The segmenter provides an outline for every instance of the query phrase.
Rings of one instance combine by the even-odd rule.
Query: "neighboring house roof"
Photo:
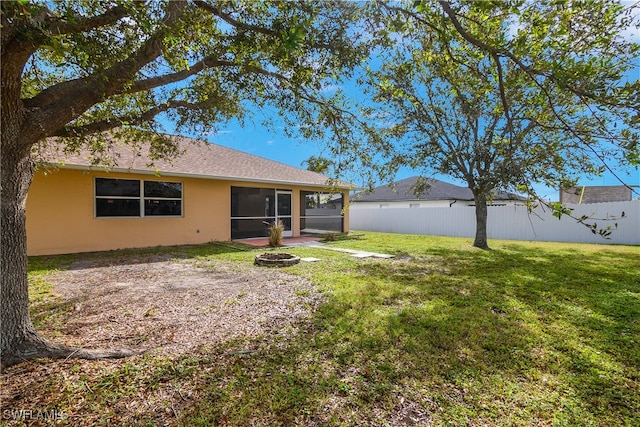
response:
[[[72,169],[93,170],[107,169],[116,172],[139,173],[147,174],[156,172],[163,176],[173,176],[231,180],[280,184],[296,184],[317,187],[326,187],[330,185],[328,177],[318,173],[295,167],[229,148],[199,140],[178,136],[172,136],[184,151],[182,155],[170,161],[156,160],[149,166],[151,162],[148,156],[148,144],[141,144],[142,149],[138,152],[131,147],[123,144],[114,143],[109,153],[115,162],[115,166],[100,164],[96,165],[92,164],[92,153],[88,150],[84,150],[79,153],[65,154],[54,143],[46,144],[41,153],[41,160],[46,163],[55,164],[62,168]],[[350,188],[349,184],[342,182],[332,183],[339,188]]]
[[[415,176],[410,178],[404,179],[396,182],[391,185],[384,185],[376,188],[369,193],[365,192],[358,193],[353,196],[351,201],[355,203],[362,202],[384,202],[415,201],[420,200],[424,201],[435,200],[456,200],[473,201],[474,197],[470,189],[430,178],[425,180],[430,186],[418,196],[415,195],[414,188],[419,178]],[[494,192],[494,200],[526,200],[522,197],[511,193],[500,191]]]
[[[632,201],[632,192],[631,188],[621,185],[619,186],[589,186],[573,187],[560,190],[560,203],[577,204],[602,203],[607,202]]]

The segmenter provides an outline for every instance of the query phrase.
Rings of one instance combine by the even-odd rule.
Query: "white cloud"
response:
[[[621,37],[631,42],[640,43],[640,1],[636,1],[622,0],[620,3],[627,9],[630,11],[633,21],[635,25],[628,26],[625,30],[620,33]]]
[[[230,130],[220,130],[214,129],[210,131],[202,134],[204,136],[215,136],[227,134],[231,134],[234,132]]]
[[[321,92],[324,93],[333,93],[338,91],[343,88],[342,87],[338,85],[329,84],[325,84],[321,89]]]

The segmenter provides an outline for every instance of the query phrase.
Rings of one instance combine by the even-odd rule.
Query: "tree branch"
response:
[[[399,13],[410,16],[410,17],[423,24],[435,32],[441,35],[443,32],[441,28],[439,28],[421,17],[416,13],[412,11],[396,6],[392,6],[388,4],[382,0],[378,0],[378,5],[383,8],[395,13]]]
[[[449,18],[454,27],[463,38],[473,45],[491,54],[506,57],[512,60],[528,73],[534,75],[547,75],[538,70],[535,70],[521,62],[520,59],[508,51],[496,48],[480,40],[469,33],[462,25],[458,19],[456,13],[451,6],[448,1],[442,0],[438,0],[438,2]]]
[[[54,16],[48,7],[41,5],[30,5],[36,13],[32,12],[25,18],[20,16],[25,12],[19,5],[2,2],[2,22],[3,26],[2,37],[2,50],[7,49],[11,45],[15,49],[17,44],[23,45],[27,44],[34,50],[52,36],[82,32],[114,23],[128,14],[128,9],[121,4],[108,9],[100,15],[89,17],[77,16],[70,20],[65,18]],[[13,22],[9,24],[7,16],[11,17]],[[20,40],[15,39],[20,35]]]
[[[490,53],[496,65],[498,77],[498,85],[499,93],[501,101],[504,111],[505,118],[507,121],[507,129],[513,132],[513,126],[510,111],[510,107],[508,103],[505,91],[503,74],[502,65],[500,62],[500,57],[494,53]]]
[[[457,17],[455,12],[448,1],[442,0],[437,0],[445,12],[450,17],[452,23],[461,36],[470,43],[490,53],[495,58],[502,56],[506,57],[510,59],[529,75],[534,82],[544,93],[554,116],[571,134],[585,145],[600,161],[611,174],[623,185],[630,189],[632,192],[637,193],[637,191],[626,184],[618,175],[594,149],[567,123],[556,110],[551,95],[548,91],[534,76],[543,76],[549,78],[560,87],[564,88],[582,98],[586,98],[602,102],[603,100],[591,93],[586,93],[576,88],[557,81],[553,76],[534,69],[526,65],[518,58],[510,52],[502,49],[495,48],[485,43],[473,36],[464,29]]]
[[[582,98],[586,98],[603,104],[612,107],[620,106],[620,102],[613,102],[598,96],[592,92],[587,92],[579,88],[561,81],[554,77],[552,73],[542,71],[527,65],[523,62],[511,52],[509,50],[492,46],[478,39],[466,30],[459,20],[455,11],[447,0],[437,0],[449,18],[454,27],[464,39],[473,45],[489,53],[494,57],[505,57],[512,61],[528,74],[531,79],[539,86],[540,85],[535,77],[540,76],[551,79],[559,87],[567,90]],[[628,108],[635,108],[635,105],[627,105],[623,105]]]
[[[193,3],[200,8],[217,16],[222,19],[229,24],[238,29],[246,31],[251,31],[259,33],[270,36],[278,36],[277,32],[272,30],[257,26],[244,23],[237,20],[233,18],[229,14],[225,13],[220,9],[201,0],[197,0]]]
[[[124,60],[115,64],[105,71],[82,78],[62,82],[43,91],[31,99],[23,101],[26,107],[31,108],[32,117],[25,121],[24,133],[29,134],[37,128],[36,140],[47,135],[51,132],[78,117],[93,105],[113,95],[121,93],[125,88],[125,84],[145,65],[151,62],[162,54],[163,40],[166,30],[172,26],[181,15],[187,3],[174,1],[168,3],[161,27],[136,51]],[[40,123],[39,127],[30,126],[33,122]]]
[[[106,10],[103,14],[92,17],[80,17],[76,18],[71,22],[65,21],[60,18],[53,19],[49,18],[43,28],[44,32],[50,33],[52,35],[57,35],[82,32],[86,31],[107,25],[113,24],[128,14],[128,9],[122,5],[118,5]]]
[[[64,137],[79,137],[104,132],[125,125],[137,125],[150,122],[160,113],[173,109],[181,108],[195,110],[211,107],[217,100],[213,98],[199,103],[191,103],[186,101],[176,100],[170,100],[147,110],[136,115],[132,115],[109,118],[104,120],[90,123],[86,125],[76,126],[64,126],[53,133],[49,136]]]
[[[218,67],[234,67],[243,68],[254,73],[276,78],[281,81],[288,81],[288,78],[282,74],[272,72],[256,66],[252,65],[236,63],[231,61],[216,60],[214,56],[210,56],[198,62],[186,69],[173,73],[138,81],[134,83],[128,88],[120,92],[123,94],[130,94],[151,89],[180,81],[197,74],[206,69]]]

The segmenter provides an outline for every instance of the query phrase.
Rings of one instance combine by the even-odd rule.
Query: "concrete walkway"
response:
[[[290,247],[305,246],[313,248],[328,250],[351,254],[352,257],[359,258],[376,258],[387,259],[394,258],[394,255],[385,254],[349,249],[326,245],[320,242],[320,237],[302,236],[300,237],[291,237],[283,238],[282,244],[282,248]],[[269,245],[268,238],[250,238],[248,239],[238,239],[233,241],[257,247],[266,247]]]
[[[341,248],[332,246],[322,245],[314,244],[316,245],[310,245],[307,247],[329,250],[340,252],[347,253],[356,258],[367,258],[369,257],[387,259],[394,258],[394,255],[371,252],[349,249]]]

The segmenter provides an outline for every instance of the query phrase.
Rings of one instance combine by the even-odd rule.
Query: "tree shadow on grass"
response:
[[[471,375],[472,381],[466,386],[473,389],[473,383],[484,384],[480,377],[497,376],[507,383],[517,384],[522,377],[528,382],[542,378],[556,383],[549,390],[561,391],[576,398],[554,408],[565,416],[576,410],[569,405],[580,406],[573,422],[585,422],[578,417],[588,414],[596,418],[601,416],[631,420],[638,412],[638,369],[640,358],[634,337],[640,336],[640,262],[636,254],[623,254],[604,251],[587,255],[567,251],[549,260],[533,250],[513,245],[509,250],[484,253],[460,251],[452,257],[449,250],[447,271],[416,279],[415,271],[431,267],[412,262],[401,265],[377,263],[366,269],[365,275],[376,278],[379,286],[390,280],[395,283],[403,281],[412,302],[389,310],[386,316],[387,336],[407,337],[405,341],[420,346],[417,352],[408,347],[405,352],[414,366],[439,364],[436,370],[442,378]],[[393,341],[383,339],[384,345],[402,345],[402,339]],[[434,375],[434,369],[425,369],[421,375]],[[397,301],[407,300],[397,288]]]
[[[29,257],[28,268],[30,272],[36,271],[77,269],[90,268],[108,265],[112,266],[170,261],[170,260],[191,259],[198,257],[204,258],[224,254],[248,251],[253,249],[247,245],[235,242],[212,242],[207,244],[197,245],[189,245],[169,247],[161,247],[134,249],[127,249],[110,251],[60,255],[38,256]]]
[[[582,425],[633,425],[640,408],[637,338],[640,334],[640,262],[635,254],[607,252],[585,254],[570,251],[554,252],[553,259],[533,249],[515,245],[492,251],[432,251],[412,255],[412,261],[364,261],[355,266],[345,287],[349,297],[331,293],[313,317],[288,331],[276,331],[273,335],[247,338],[170,359],[147,356],[133,360],[112,362],[116,367],[84,379],[86,387],[75,381],[66,399],[81,392],[86,402],[80,411],[102,410],[101,422],[113,421],[203,425],[327,425],[496,424],[500,425],[552,423]],[[136,405],[152,397],[156,409],[135,412]]]
[[[531,249],[516,246],[491,252],[447,251],[446,257],[431,253],[414,256],[412,261],[373,261],[360,264],[350,281],[351,297],[331,296],[316,315],[313,327],[231,368],[227,373],[217,375],[198,405],[185,410],[186,418],[198,414],[209,421],[253,419],[260,425],[296,423],[331,425],[491,424],[503,425],[548,423],[612,425],[632,424],[638,413],[638,352],[632,340],[639,335],[638,260],[634,255],[602,252],[586,256],[569,250],[550,259]]]

